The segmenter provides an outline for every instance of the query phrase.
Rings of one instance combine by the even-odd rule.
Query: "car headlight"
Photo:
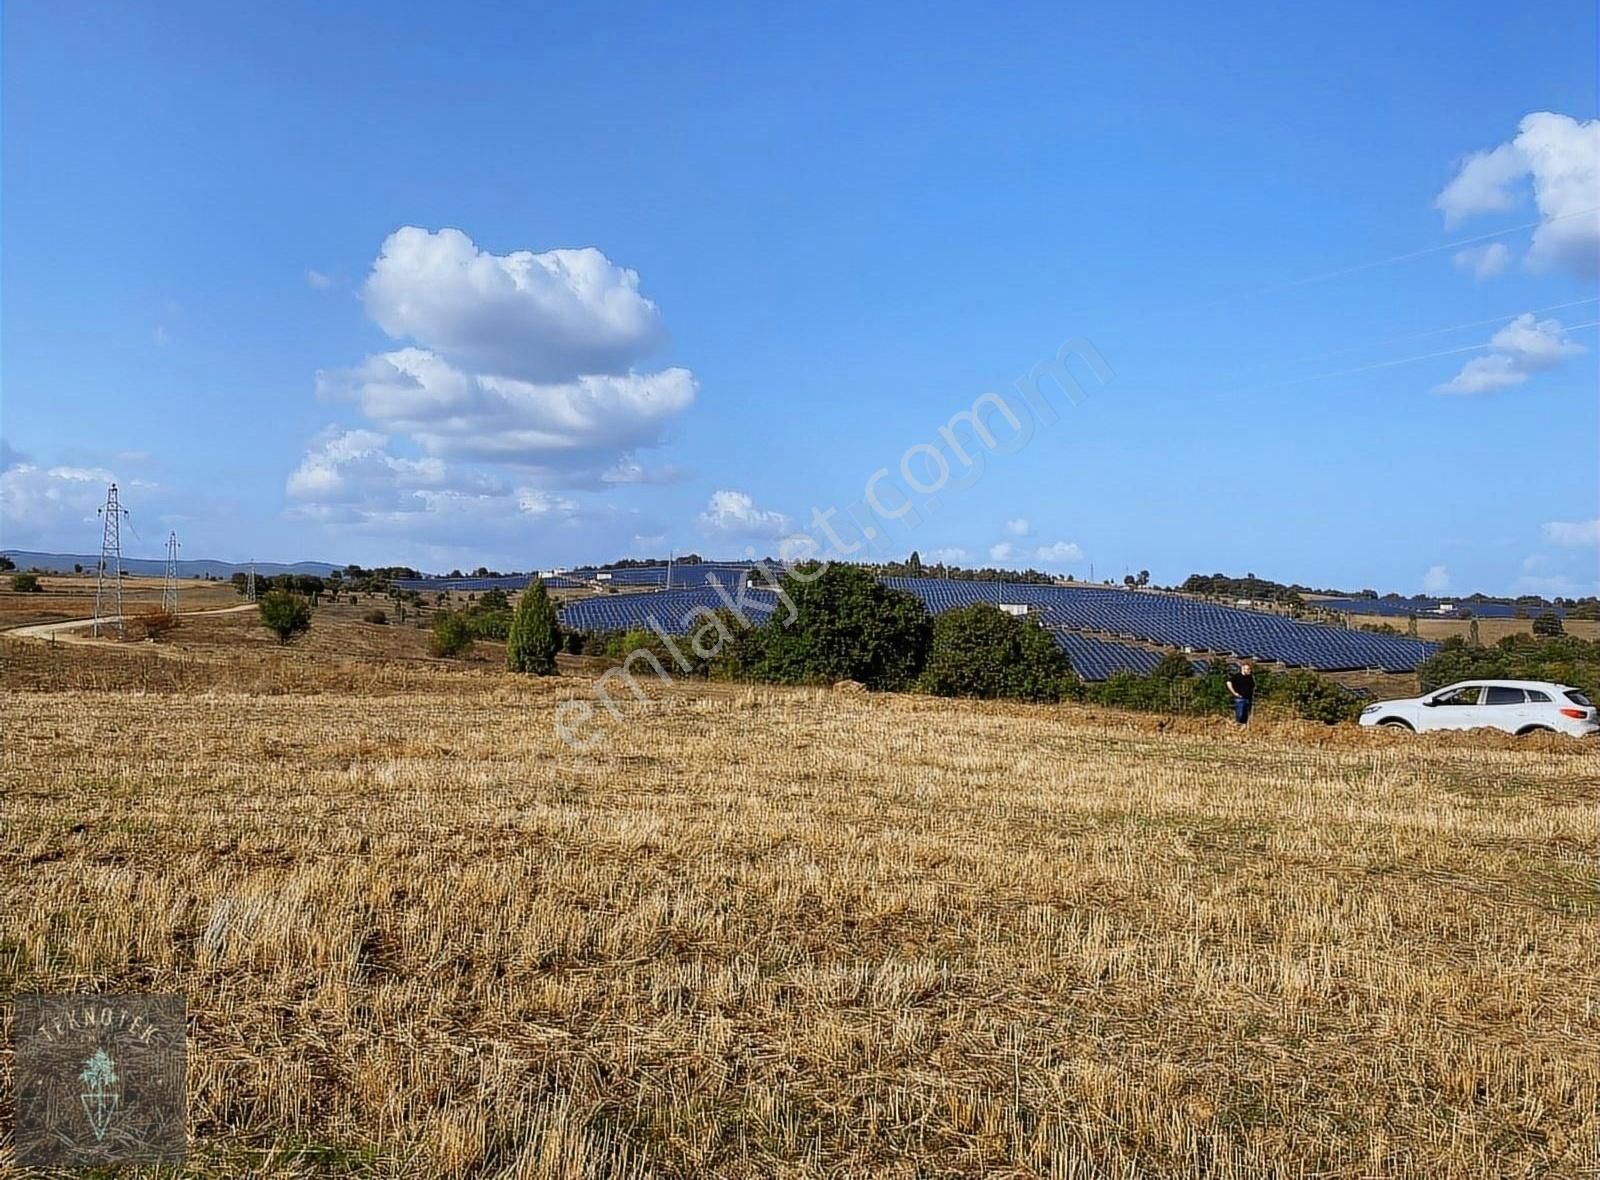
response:
[[[1381,707],[1380,704],[1374,704],[1366,707],[1362,710],[1363,715],[1375,712]]]

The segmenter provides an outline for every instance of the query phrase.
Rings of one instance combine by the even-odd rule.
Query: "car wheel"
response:
[[[1516,736],[1524,736],[1536,733],[1551,733],[1555,732],[1551,728],[1540,725],[1529,726],[1517,731]]]
[[[1409,731],[1414,732],[1414,727],[1409,723],[1402,719],[1396,718],[1386,718],[1378,723],[1380,727]]]

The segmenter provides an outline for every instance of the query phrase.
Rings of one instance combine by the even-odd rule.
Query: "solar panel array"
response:
[[[555,575],[542,575],[541,580],[548,588],[583,589],[594,583],[628,589],[671,588],[699,588],[708,586],[713,579],[724,586],[736,589],[749,578],[750,566],[733,563],[675,565],[671,567],[669,580],[667,566],[633,567],[603,571],[590,567]],[[478,592],[499,588],[509,593],[525,589],[531,579],[529,574],[490,577],[428,577],[391,579],[391,585],[399,590]]]
[[[1343,613],[1404,618],[1412,614],[1422,617],[1452,618],[1461,617],[1464,610],[1479,618],[1513,618],[1520,609],[1532,617],[1549,610],[1562,617],[1566,613],[1563,607],[1534,605],[1522,606],[1512,603],[1475,601],[1456,599],[1416,598],[1397,599],[1340,598],[1312,600],[1310,605]],[[1452,604],[1455,610],[1442,612],[1437,609],[1443,603]]]
[[[510,593],[525,589],[530,581],[530,574],[490,577],[448,577],[400,578],[392,579],[390,584],[394,589],[427,592],[444,591],[481,592],[493,589],[500,589]],[[550,579],[545,579],[546,585],[550,583]]]
[[[1120,670],[1146,676],[1155,670],[1164,657],[1164,653],[1145,648],[1068,631],[1055,631],[1054,638],[1056,643],[1067,655],[1075,672],[1085,681],[1101,682]],[[1191,665],[1196,674],[1204,674],[1206,667],[1205,661],[1192,661]]]
[[[617,587],[689,589],[707,586],[713,580],[726,587],[742,586],[748,578],[751,566],[743,563],[719,562],[715,563],[675,563],[669,567],[664,565],[616,568],[607,570],[585,567],[571,571],[571,577],[595,581]]]
[[[1051,630],[1089,631],[1177,648],[1249,658],[1326,671],[1375,668],[1387,671],[1410,671],[1437,650],[1437,645],[1405,637],[1379,635],[1304,622],[1262,612],[1207,603],[1175,595],[1114,589],[907,578],[885,580],[888,585],[916,594],[934,613],[979,601],[1028,605]]]
[[[777,596],[769,592],[746,591],[741,599],[738,588],[728,586],[725,597],[714,588],[672,590],[587,598],[569,603],[559,609],[561,627],[581,631],[622,631],[636,629],[658,630],[670,635],[688,634],[706,622],[706,612],[731,609],[735,602],[751,624],[764,623],[778,604]]]

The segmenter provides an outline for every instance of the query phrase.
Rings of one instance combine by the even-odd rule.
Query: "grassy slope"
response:
[[[175,988],[189,996],[195,1161],[204,1173],[521,1175],[1036,1174],[1071,1176],[1421,1175],[1580,1174],[1600,1132],[1600,929],[1592,873],[1600,782],[1592,750],[1482,736],[1423,739],[1270,722],[1241,735],[1224,724],[806,691],[677,689],[579,755],[552,736],[553,705],[586,682],[522,683],[492,672],[321,673],[264,651],[249,655],[240,684],[324,693],[231,693],[213,674],[172,695],[25,692],[0,698],[7,822],[0,848],[0,990]]]

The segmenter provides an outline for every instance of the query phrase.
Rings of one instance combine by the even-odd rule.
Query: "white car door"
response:
[[[1530,723],[1530,710],[1524,689],[1490,685],[1486,689],[1482,705],[1479,710],[1484,716],[1483,724],[1514,734]]]
[[[1480,702],[1483,688],[1482,684],[1464,684],[1444,691],[1429,699],[1431,703],[1423,706],[1419,711],[1418,731],[1469,729],[1487,723]]]

